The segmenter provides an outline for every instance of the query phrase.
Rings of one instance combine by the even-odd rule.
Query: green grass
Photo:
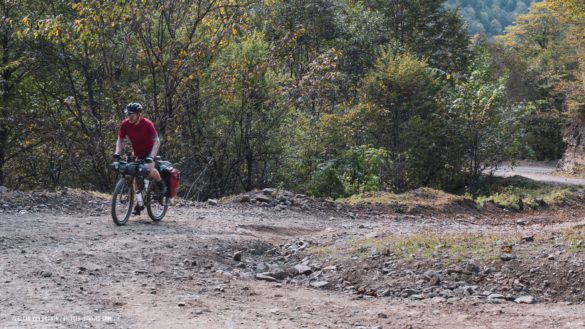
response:
[[[530,179],[518,176],[505,178],[497,177],[483,177],[480,189],[471,194],[464,190],[460,190],[460,195],[446,193],[446,192],[429,188],[422,188],[399,194],[387,192],[370,192],[352,196],[341,201],[349,205],[366,204],[376,204],[387,205],[408,213],[413,212],[418,209],[431,209],[442,210],[451,205],[474,205],[480,209],[490,203],[502,208],[515,211],[519,211],[576,206],[581,206],[585,200],[585,188],[581,186],[571,186],[534,181]]]
[[[560,176],[572,177],[581,178],[585,178],[585,166],[583,165],[577,165],[573,167],[574,168],[559,171],[558,174]]]
[[[439,260],[449,263],[457,263],[464,259],[485,260],[492,260],[497,258],[500,253],[498,242],[503,238],[493,235],[469,234],[450,234],[428,232],[409,235],[389,236],[377,238],[351,238],[348,247],[335,249],[330,246],[309,248],[309,252],[321,257],[326,256],[344,258],[358,257],[365,258],[372,254],[375,250],[382,253],[389,252],[402,258],[408,260],[420,259],[425,260]]]
[[[341,201],[342,202],[350,205],[369,204],[390,206],[396,210],[405,213],[412,213],[422,209],[428,209],[441,211],[453,205],[460,204],[473,204],[474,202],[470,197],[452,194],[439,190],[424,187],[398,194],[389,192],[370,192],[354,195]]]
[[[564,229],[561,232],[564,238],[569,242],[569,246],[568,251],[575,253],[580,253],[585,252],[585,227],[581,226],[575,226],[575,227]]]
[[[308,252],[313,254],[319,257],[332,257],[336,256],[340,254],[339,250],[334,248],[331,246],[312,246],[308,248]]]
[[[515,211],[520,211],[532,209],[540,209],[550,207],[576,206],[581,204],[585,196],[585,190],[580,186],[571,186],[557,185],[537,182],[529,179],[520,177],[502,178],[498,178],[494,177],[488,181],[475,199],[479,206],[484,206],[486,203],[491,202],[503,208]]]

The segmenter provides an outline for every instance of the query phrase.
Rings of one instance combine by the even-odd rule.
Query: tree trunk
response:
[[[6,150],[8,135],[4,127],[0,127],[0,186],[5,184],[4,183],[4,172],[3,168],[4,168],[6,153],[5,149]]]
[[[10,44],[9,31],[4,31],[2,38],[2,49],[3,47],[2,66],[5,68],[2,73],[2,80],[1,84],[2,88],[2,104],[0,104],[0,181],[0,185],[3,185],[5,180],[4,173],[4,167],[7,153],[6,150],[8,140],[9,132],[8,122],[5,121],[8,117],[8,103],[10,99],[10,80],[12,72],[7,68],[10,58],[9,56],[10,52]],[[5,17],[9,17],[9,13],[5,5],[3,9]]]
[[[400,149],[399,145],[400,141],[400,110],[397,106],[393,108],[392,113],[392,131],[391,150],[394,155],[396,155],[399,153]]]

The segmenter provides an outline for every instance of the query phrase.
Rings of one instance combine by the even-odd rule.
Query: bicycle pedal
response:
[[[141,211],[145,209],[145,206],[140,206],[136,205],[132,213],[132,215],[137,215],[139,216],[141,212]]]

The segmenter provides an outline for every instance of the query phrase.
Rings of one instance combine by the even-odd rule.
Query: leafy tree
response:
[[[386,21],[384,17],[380,12],[368,9],[368,7],[361,2],[355,2],[354,4],[350,4],[347,9],[338,16],[337,22],[339,33],[336,43],[341,51],[342,55],[340,65],[340,70],[346,74],[352,82],[356,83],[372,68],[376,58],[379,47],[390,43],[390,37],[385,28]]]
[[[410,53],[396,54],[389,51],[384,51],[377,60],[375,67],[365,78],[363,82],[363,105],[359,107],[356,119],[361,122],[367,131],[363,143],[370,143],[375,146],[388,148],[393,168],[391,174],[391,185],[398,189],[403,189],[414,181],[414,177],[428,177],[431,173],[418,166],[408,168],[407,163],[412,155],[425,153],[416,150],[426,149],[432,155],[433,143],[429,144],[427,139],[432,139],[433,129],[429,129],[434,123],[439,108],[436,96],[441,86],[435,74],[424,61],[418,60]],[[407,168],[412,172],[404,172]]]
[[[389,34],[391,45],[397,50],[410,52],[421,58],[426,58],[430,65],[448,72],[454,72],[466,66],[469,60],[468,47],[468,37],[464,29],[463,23],[456,12],[444,8],[442,0],[403,0],[391,1],[376,0],[367,2],[367,7],[371,10],[380,12],[384,19],[384,31]]]
[[[238,184],[246,191],[266,185],[271,179],[271,164],[278,162],[282,154],[283,143],[277,136],[283,134],[283,123],[287,116],[288,109],[282,98],[282,90],[287,79],[274,68],[268,45],[261,33],[256,32],[242,38],[238,43],[233,43],[221,52],[210,68],[211,75],[214,79],[206,82],[205,88],[209,88],[211,102],[203,110],[210,116],[207,120],[215,122],[214,127],[202,127],[205,138],[217,141],[217,149],[207,150],[214,161],[211,173],[221,179],[221,172],[230,172],[233,176],[224,177],[219,183],[226,190],[239,188],[234,183]]]
[[[17,168],[22,165],[18,162],[13,160],[24,153],[28,152],[46,141],[35,139],[30,136],[32,130],[40,126],[31,105],[32,102],[26,91],[30,76],[35,67],[35,59],[28,47],[27,41],[22,35],[22,31],[30,27],[31,23],[30,12],[43,12],[42,6],[36,6],[27,2],[3,1],[0,4],[0,11],[2,15],[0,19],[0,91],[2,95],[0,99],[0,185],[6,184],[6,175],[4,169],[11,160],[13,161],[11,177],[18,174]],[[18,181],[27,177],[12,177]]]
[[[563,88],[568,96],[567,104],[570,109],[581,114],[585,113],[585,51],[583,47],[583,40],[585,40],[585,3],[579,0],[565,0],[555,1],[547,0],[543,3],[554,12],[558,16],[560,21],[568,25],[569,29],[567,36],[567,40],[576,52],[576,60],[579,66],[575,73],[574,79],[570,79]]]
[[[567,28],[551,10],[546,2],[534,3],[531,9],[526,15],[519,16],[515,24],[509,28],[506,34],[496,39],[501,43],[493,52],[499,54],[504,73],[509,76],[507,84],[507,95],[513,102],[524,103],[525,157],[540,159],[558,159],[564,151],[564,145],[562,139],[562,130],[565,125],[567,113],[564,109],[566,94],[559,86],[569,79],[575,65],[573,58],[574,51],[566,39],[566,32]]]
[[[383,187],[382,174],[383,168],[387,167],[388,154],[384,148],[376,148],[366,145],[362,145],[357,147],[353,147],[345,151],[341,152],[338,156],[319,165],[317,170],[313,174],[311,181],[311,192],[316,195],[334,197],[332,198],[345,197],[355,194],[379,190]]]
[[[195,3],[177,0],[163,3],[107,2],[81,1],[73,3],[57,2],[35,20],[27,19],[21,35],[43,45],[33,48],[45,69],[39,71],[37,77],[42,82],[35,86],[36,90],[46,101],[47,108],[54,109],[54,130],[62,134],[46,153],[63,154],[68,151],[87,160],[79,163],[73,157],[61,157],[61,167],[76,167],[79,174],[67,171],[68,181],[78,185],[86,182],[104,190],[111,186],[111,176],[106,168],[123,106],[131,100],[141,101],[147,107],[147,116],[153,119],[163,140],[163,155],[168,145],[168,127],[175,124],[176,115],[185,109],[183,105],[193,90],[190,85],[212,58],[214,50],[225,46],[226,36],[237,34],[237,30],[228,28],[245,14],[240,5],[227,1],[202,1]],[[185,154],[177,150],[174,154]]]
[[[265,6],[264,13],[268,15],[268,19],[258,24],[265,30],[268,40],[282,43],[283,47],[276,48],[284,59],[289,72],[298,78],[303,75],[307,67],[306,65],[318,57],[322,50],[330,48],[330,44],[335,38],[337,33],[336,18],[337,12],[340,5],[338,1],[330,0],[278,0]]]
[[[448,130],[452,146],[448,150],[450,167],[459,169],[465,176],[470,188],[474,190],[478,188],[481,176],[488,167],[495,167],[503,161],[513,158],[519,151],[518,134],[518,114],[516,108],[508,106],[505,96],[505,84],[502,79],[497,80],[492,77],[487,52],[479,48],[476,61],[469,76],[456,82],[455,88],[452,92],[449,102]]]

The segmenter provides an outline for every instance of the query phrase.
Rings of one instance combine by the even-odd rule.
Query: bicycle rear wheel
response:
[[[151,182],[147,188],[146,199],[146,204],[147,212],[149,216],[153,221],[158,222],[164,218],[168,209],[168,197],[164,196],[160,196],[156,188],[155,187],[156,183]]]
[[[115,224],[120,226],[126,224],[131,214],[133,203],[134,205],[134,196],[132,184],[132,180],[122,177],[117,181],[112,197],[111,212],[112,218]]]

